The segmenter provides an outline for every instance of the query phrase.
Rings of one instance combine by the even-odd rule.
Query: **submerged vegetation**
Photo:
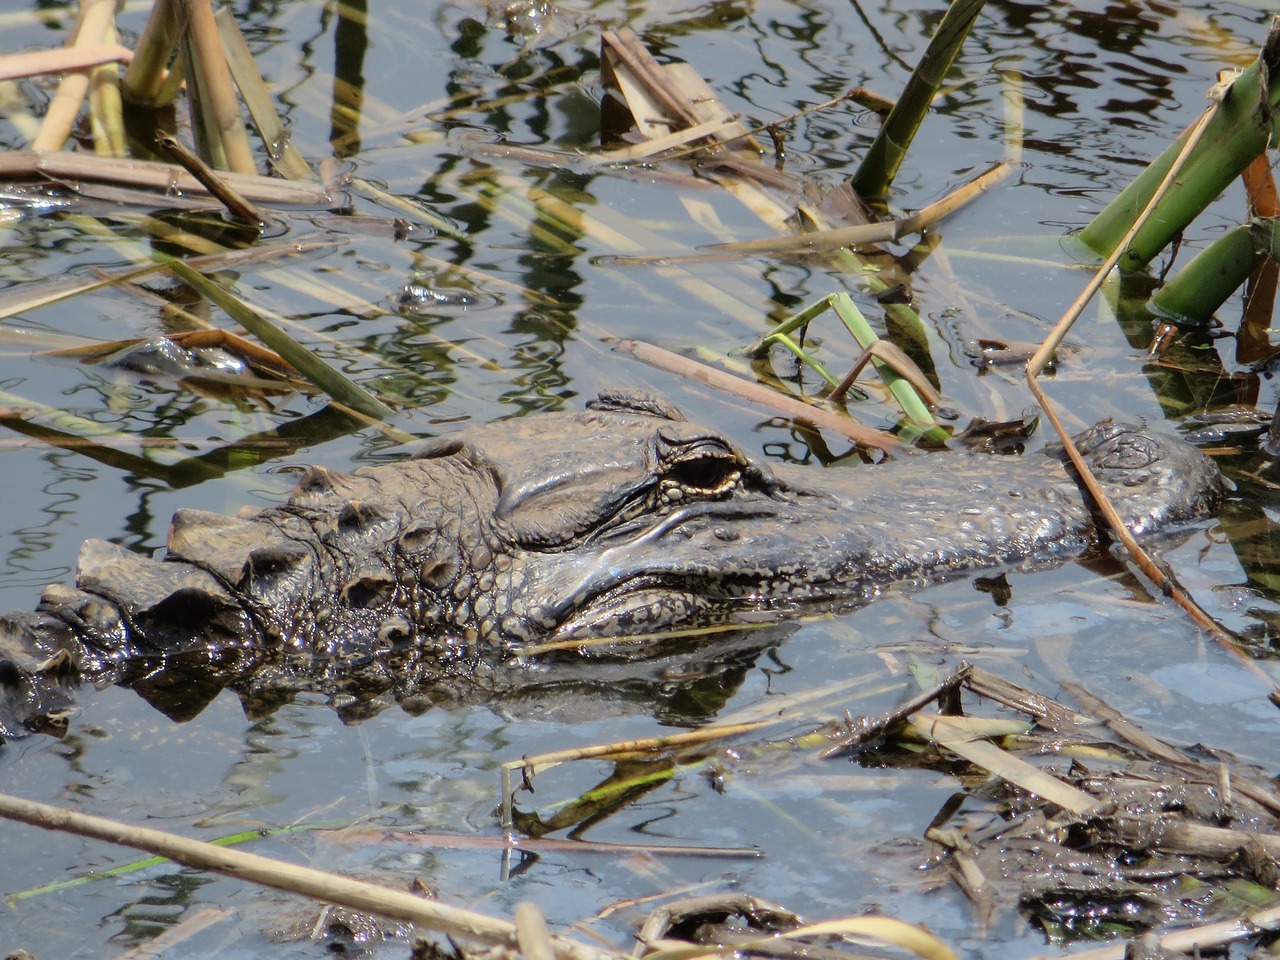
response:
[[[1280,97],[1280,33],[1273,27],[1254,63],[1222,83],[1204,114],[1073,239],[1094,277],[1059,323],[1021,323],[1037,342],[984,332],[976,317],[994,305],[958,285],[941,300],[916,279],[923,263],[967,253],[941,245],[945,221],[1017,177],[1024,164],[1022,85],[1012,71],[999,78],[1004,138],[954,189],[896,183],[928,140],[920,125],[949,82],[970,30],[983,30],[981,2],[954,0],[896,102],[832,77],[842,92],[767,121],[745,119],[726,103],[712,66],[675,61],[640,30],[583,15],[598,57],[517,57],[483,80],[463,73],[443,99],[369,123],[361,72],[373,12],[348,2],[324,7],[337,49],[328,143],[301,143],[280,111],[294,104],[265,78],[235,15],[204,0],[157,0],[134,37],[117,31],[115,0],[84,0],[62,47],[0,57],[0,106],[9,139],[0,163],[9,264],[0,270],[0,341],[73,384],[92,377],[107,402],[60,402],[33,383],[0,382],[0,423],[18,436],[169,490],[202,483],[345,436],[367,459],[473,416],[572,403],[578,377],[623,357],[763,412],[787,459],[872,460],[916,443],[1016,448],[1027,442],[1036,416],[1010,414],[1003,394],[982,407],[947,367],[954,363],[1012,382],[1023,368],[1044,414],[1067,443],[1072,400],[1051,402],[1041,382],[1065,362],[1083,382],[1071,328],[1096,293],[1147,355],[1159,403],[1175,420],[1203,414],[1199,435],[1251,444],[1271,419],[1207,357],[1222,306],[1247,282],[1247,308],[1235,338],[1242,363],[1271,372],[1276,198],[1266,160]],[[922,835],[918,863],[964,892],[978,938],[1014,907],[1057,943],[1109,937],[1090,957],[1125,957],[1127,939],[1149,950],[1188,950],[1268,937],[1280,924],[1280,798],[1266,773],[1209,748],[1175,748],[1077,684],[1064,686],[1074,708],[971,665],[939,671],[932,648],[920,656],[881,651],[883,671],[728,708],[746,670],[736,661],[671,683],[670,722],[700,729],[541,753],[504,741],[500,794],[485,797],[487,837],[415,830],[317,814],[301,825],[228,834],[221,844],[199,843],[1,796],[3,816],[110,841],[335,905],[311,925],[312,934],[359,945],[404,932],[365,913],[449,938],[419,941],[413,954],[606,960],[616,947],[549,929],[537,905],[462,911],[410,893],[230,849],[290,831],[366,852],[488,843],[510,861],[567,851],[652,865],[680,858],[735,864],[758,857],[751,843],[594,842],[582,834],[674,784],[704,781],[720,792],[753,768],[820,781],[838,758],[956,786]],[[642,899],[608,906],[637,921],[637,954],[655,960],[731,955],[861,957],[894,950],[944,960],[965,952],[894,904],[818,923],[727,883],[670,884]],[[1171,596],[1280,702],[1268,665],[1279,618],[1270,521],[1238,514],[1223,522],[1251,588],[1215,607],[1115,527],[1127,563],[1095,559],[1140,605]],[[856,106],[883,120],[850,169],[820,180],[792,159],[787,131]],[[525,143],[496,129],[504,109],[546,96],[568,113],[586,85],[603,103],[589,112],[601,145]],[[475,67],[469,44],[499,23],[512,49],[538,52],[550,7],[532,2],[463,17],[452,49]],[[1183,235],[1239,176],[1248,181],[1248,209],[1178,270],[1170,269]],[[439,151],[438,166],[379,183],[369,139]],[[587,192],[594,180],[659,187],[671,209],[641,215]],[[610,323],[610,296],[693,321],[683,328]],[[9,893],[22,910],[78,883],[153,867],[152,860]],[[991,254],[1019,266],[1057,255],[1057,237],[1028,222],[1032,239]],[[33,242],[71,249],[64,277],[23,247]],[[164,931],[170,946],[218,921],[194,912]],[[882,714],[854,715],[871,688],[905,703]],[[582,291],[584,271],[608,272],[612,285],[594,305]],[[979,335],[957,337],[947,323],[952,306],[969,312]],[[1003,611],[1011,588],[997,577],[977,584]],[[487,242],[484,230],[508,223],[522,245]],[[968,646],[958,654],[993,658],[1015,675],[1012,657]],[[104,314],[103,330],[75,327],[67,318]],[[1220,383],[1251,410],[1212,402]],[[1083,392],[1068,375],[1048,388],[1087,400]],[[1222,622],[1253,602],[1252,621]],[[504,306],[501,332],[485,307]]]

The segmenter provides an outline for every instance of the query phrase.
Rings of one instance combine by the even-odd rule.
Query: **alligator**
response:
[[[1016,457],[953,452],[902,457],[880,465],[824,470],[761,462],[654,396],[619,391],[602,395],[582,412],[541,414],[472,428],[431,441],[411,459],[344,472],[309,467],[286,503],[232,517],[185,509],[173,516],[164,557],[154,560],[98,539],[82,545],[75,586],[48,586],[36,611],[0,617],[0,737],[55,724],[77,682],[119,683],[156,689],[176,664],[196,664],[171,681],[166,713],[197,712],[224,684],[268,699],[310,688],[353,702],[394,685],[403,704],[413,690],[488,683],[531,670],[553,675],[555,658],[632,658],[692,642],[698,631],[793,618],[806,612],[858,606],[891,589],[933,582],[988,568],[1028,568],[1079,555],[1099,540],[1094,514],[1059,448]],[[1209,515],[1223,492],[1218,470],[1204,454],[1179,439],[1104,420],[1075,439],[1126,525],[1141,536]]]

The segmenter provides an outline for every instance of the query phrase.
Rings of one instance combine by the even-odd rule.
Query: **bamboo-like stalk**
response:
[[[861,196],[869,199],[882,197],[888,190],[939,88],[986,0],[952,0],[951,5],[940,23],[923,56],[850,182],[855,191]]]
[[[256,164],[243,122],[238,101],[212,9],[211,0],[190,0],[187,9],[189,17],[186,46],[188,54],[189,75],[196,85],[195,95],[199,97],[200,116],[211,155],[204,158],[215,166],[245,174],[256,172]]]
[[[124,129],[123,106],[120,88],[120,76],[118,66],[113,62],[96,65],[89,72],[90,84],[88,98],[94,151],[97,156],[122,157],[127,154]],[[108,24],[105,39],[109,44],[114,44],[117,38],[115,25],[113,21]]]
[[[1275,256],[1277,222],[1273,219],[1254,219],[1221,237],[1195,257],[1151,298],[1150,306],[1157,314],[1180,321],[1199,324],[1206,323],[1228,298],[1240,287],[1267,256]]]
[[[138,42],[133,61],[127,70],[122,82],[123,95],[132,102],[150,106],[159,106],[168,102],[161,96],[167,74],[166,66],[176,46],[183,25],[178,10],[178,0],[156,0]]]
[[[1118,259],[1121,270],[1140,270],[1180,234],[1254,159],[1266,150],[1276,135],[1275,119],[1280,108],[1280,17],[1276,17],[1258,59],[1220,95],[1204,133],[1179,170],[1177,189],[1167,191]],[[1195,123],[1157,158],[1079,234],[1079,241],[1093,253],[1104,258],[1113,252],[1145,208],[1200,122]]]
[[[1038,379],[1071,328],[1111,273],[1133,249],[1136,236],[1146,229],[1175,182],[1185,182],[1185,166],[1192,156],[1197,155],[1223,104],[1217,103],[1204,113],[1179,141],[1177,152],[1169,161],[1161,178],[1148,192],[1146,203],[1076,300],[1072,303],[1026,365],[1026,377],[1029,388],[1059,438],[1084,487],[1119,543],[1124,546],[1131,561],[1168,597],[1178,604],[1197,625],[1208,632],[1245,667],[1270,688],[1270,701],[1280,706],[1280,686],[1241,649],[1237,639],[1203,609],[1167,568],[1157,563],[1123,522],[1070,436]],[[1276,40],[1280,53],[1280,37],[1275,28],[1280,21],[1278,17],[1268,41]]]
[[[65,75],[46,112],[44,120],[32,146],[36,150],[58,151],[62,148],[70,134],[90,86],[90,76],[83,71]],[[76,25],[73,29],[74,39],[70,45],[77,47],[95,47],[103,44],[114,18],[115,0],[83,0]]]

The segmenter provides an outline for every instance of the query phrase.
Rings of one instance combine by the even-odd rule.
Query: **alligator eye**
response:
[[[721,492],[736,483],[739,475],[739,465],[735,459],[721,456],[701,456],[682,460],[673,464],[669,472],[669,478],[688,490],[710,493]]]

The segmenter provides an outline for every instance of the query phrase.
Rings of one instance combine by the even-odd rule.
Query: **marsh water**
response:
[[[191,722],[174,723],[122,688],[88,691],[64,741],[37,736],[0,746],[3,791],[205,839],[262,830],[244,849],[404,888],[417,877],[442,900],[509,917],[518,901],[534,901],[555,929],[580,921],[621,943],[654,897],[735,889],[776,901],[815,919],[877,910],[923,922],[966,956],[1028,957],[1055,946],[1011,905],[982,926],[944,871],[932,870],[923,832],[958,783],[938,771],[866,766],[783,749],[716,755],[572,831],[573,844],[511,858],[497,849],[500,764],[551,750],[659,735],[827,691],[807,720],[886,711],[938,671],[967,659],[1049,695],[1074,679],[1167,739],[1222,747],[1269,770],[1280,769],[1280,717],[1263,682],[1116,562],[1098,559],[1007,577],[1007,590],[969,579],[890,597],[844,616],[776,627],[747,655],[702,674],[656,666],[649,680],[586,696],[384,712],[348,725],[319,698],[302,697],[260,717],[225,692]],[[617,253],[686,251],[706,242],[767,236],[767,228],[731,195],[681,168],[587,169],[574,160],[600,148],[600,32],[629,25],[659,59],[689,62],[731,110],[760,126],[860,86],[895,97],[944,11],[942,4],[824,0],[576,2],[534,8],[511,30],[501,7],[468,2],[341,4],[303,0],[230,4],[297,147],[312,164],[336,163],[348,177],[340,209],[282,214],[267,239],[307,244],[297,259],[238,266],[218,275],[333,365],[396,405],[395,428],[425,439],[474,423],[580,406],[606,386],[650,389],[762,457],[804,462],[811,470],[871,468],[841,460],[848,443],[803,432],[785,420],[614,351],[617,337],[723,358],[802,305],[847,289],[884,332],[884,313],[857,277],[822,259],[756,257],[679,266],[622,266]],[[1014,418],[1032,403],[1019,369],[975,365],[974,341],[1038,342],[1088,278],[1066,239],[1198,115],[1219,69],[1246,66],[1266,32],[1270,11],[1247,3],[988,2],[895,185],[894,208],[916,210],[986,170],[1003,155],[1002,72],[1018,73],[1026,101],[1023,156],[1012,178],[942,225],[912,261],[909,283],[925,332],[905,345],[936,379],[957,420]],[[403,456],[410,447],[325,409],[323,398],[194,389],[159,373],[47,354],[45,350],[164,333],[175,283],[146,278],[158,296],[114,286],[23,310],[0,324],[0,402],[38,412],[35,420],[97,443],[56,448],[15,434],[0,436],[0,606],[30,610],[45,583],[70,580],[81,540],[102,537],[146,553],[161,549],[171,512],[182,505],[226,512],[284,497],[300,463],[345,467]],[[0,949],[25,948],[40,959],[114,956],[176,929],[184,936],[164,957],[318,957],[331,948],[300,901],[107,846],[4,822],[0,827]],[[1243,404],[1273,411],[1277,389],[1265,360],[1241,355],[1236,340],[1183,331],[1154,359],[1148,319],[1118,318],[1103,298],[1071,333],[1048,385],[1073,425],[1113,416],[1176,429],[1194,416]],[[1243,637],[1266,675],[1276,627],[1274,468],[1254,440],[1217,444],[1236,489],[1220,518],[1162,546],[1165,557],[1209,612]],[[174,248],[148,234],[143,210],[88,198],[69,211],[14,198],[6,207],[0,295],[18,297]],[[835,185],[852,172],[875,131],[875,117],[845,102],[785,124],[785,171],[815,185]],[[59,7],[17,0],[0,13],[3,51],[62,45],[71,16]],[[546,816],[610,773],[603,762],[548,772],[519,803]],[[21,148],[52,90],[45,81],[22,81],[0,117],[0,147]],[[1245,218],[1243,192],[1233,187],[1184,238],[1194,248]],[[849,406],[863,423],[892,428],[896,409],[873,387]],[[828,317],[811,334],[834,367],[857,354]],[[772,368],[797,393],[817,392],[817,378],[778,354]],[[538,211],[548,195],[582,223],[572,232]],[[347,945],[384,958],[408,955],[406,940]],[[745,849],[739,855],[663,854],[669,846]],[[147,5],[127,3],[119,22],[139,32]],[[412,830],[473,841],[432,847]],[[222,313],[187,298],[190,309],[230,328]],[[235,240],[175,213],[166,222]],[[1233,301],[1219,315],[1230,332],[1242,309]],[[635,844],[631,853],[591,848],[601,841]],[[394,217],[415,228],[398,240]]]

